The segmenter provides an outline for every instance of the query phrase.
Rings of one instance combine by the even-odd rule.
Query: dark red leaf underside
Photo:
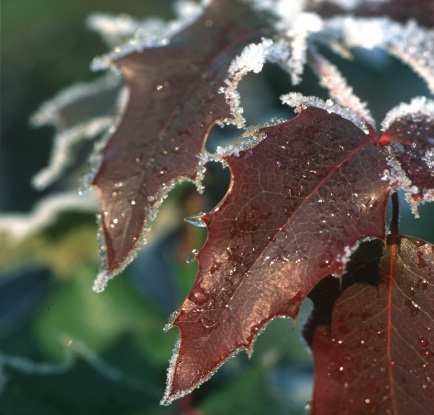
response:
[[[303,111],[294,119],[278,125],[261,129],[257,134],[266,138],[254,148],[226,158],[231,171],[232,179],[228,193],[216,208],[204,217],[208,227],[208,240],[198,255],[199,271],[196,281],[174,322],[181,330],[180,348],[169,384],[167,399],[170,399],[200,383],[238,348],[249,348],[258,331],[272,318],[278,316],[295,317],[303,299],[320,280],[330,274],[342,272],[340,257],[344,255],[345,248],[368,236],[383,238],[385,206],[388,192],[387,184],[380,179],[385,167],[384,156],[380,148],[370,144],[369,138],[350,122],[320,109],[310,108]]]
[[[230,117],[230,112],[222,94],[217,93],[227,75],[228,66],[244,44],[255,39],[262,31],[261,26],[251,10],[240,1],[214,0],[201,18],[175,37],[172,43],[166,47],[151,48],[139,53],[133,53],[116,61],[129,89],[129,102],[120,124],[103,151],[103,162],[93,182],[99,191],[102,202],[104,236],[106,241],[108,271],[113,272],[123,266],[138,243],[144,226],[149,224],[151,212],[160,202],[162,194],[167,191],[167,186],[180,179],[196,180],[198,165],[198,157],[203,149],[205,140],[215,122]]]
[[[432,118],[419,114],[414,114],[395,121],[384,134],[388,137],[391,143],[391,151],[412,184],[418,188],[418,192],[415,191],[414,197],[422,197],[429,192],[434,192],[434,123]]]
[[[331,284],[324,284],[312,294],[316,309],[311,325],[310,340],[315,362],[315,386],[313,400],[313,415],[351,414],[430,415],[434,412],[434,247],[425,242],[404,238],[400,244],[388,246],[380,268],[379,284],[360,283],[372,279],[375,273],[372,269],[356,270],[344,277],[350,279],[358,272],[358,281],[340,292]],[[337,293],[338,298],[328,312],[323,306]],[[325,321],[327,317],[332,321]]]
[[[362,1],[357,5],[349,10],[338,6],[334,3],[325,0],[317,4],[308,7],[321,15],[327,17],[344,14],[349,14],[364,17],[389,17],[395,20],[404,22],[413,19],[425,26],[430,27],[434,26],[434,2],[431,0],[405,0],[369,1]]]

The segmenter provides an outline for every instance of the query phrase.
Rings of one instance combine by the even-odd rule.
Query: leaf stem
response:
[[[390,234],[391,244],[396,244],[399,240],[399,220],[400,210],[398,193],[395,191],[392,195],[392,217],[390,225]]]

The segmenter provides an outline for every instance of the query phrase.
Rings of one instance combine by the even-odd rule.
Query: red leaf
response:
[[[143,229],[149,226],[156,210],[172,186],[178,181],[185,180],[200,182],[201,164],[199,158],[210,130],[215,123],[231,117],[229,108],[219,91],[227,74],[228,66],[245,42],[252,40],[261,33],[261,26],[250,9],[240,1],[215,0],[195,23],[177,35],[176,39],[166,47],[149,48],[139,53],[131,53],[115,62],[129,88],[129,101],[122,119],[103,152],[103,161],[92,183],[98,188],[102,202],[102,224],[107,254],[106,258],[108,275],[118,271],[129,262],[129,258],[143,237]]]
[[[388,245],[383,257],[379,281],[375,276],[378,272],[375,262],[370,268],[355,266],[345,277],[345,281],[357,281],[341,292],[334,281],[328,281],[312,293],[315,309],[309,335],[315,362],[315,386],[313,400],[313,411],[314,415],[355,414],[392,414],[396,415],[421,414],[432,414],[434,402],[434,247],[425,242],[404,238],[400,243]],[[324,308],[325,301],[330,304]],[[361,263],[366,264],[366,257]]]
[[[384,215],[389,185],[380,179],[385,167],[385,158],[380,147],[372,145],[369,137],[347,120],[317,108],[303,110],[294,120],[259,130],[258,136],[266,137],[256,147],[225,158],[231,170],[232,180],[226,196],[214,210],[202,218],[208,226],[208,241],[198,255],[199,273],[189,296],[182,306],[173,323],[181,330],[180,345],[169,372],[169,382],[164,401],[168,402],[181,396],[208,378],[218,366],[240,348],[249,349],[259,330],[274,317],[281,316],[295,317],[303,299],[322,278],[334,273],[341,273],[351,249],[360,240],[367,237],[384,238]]]
[[[346,13],[357,16],[376,17],[381,17],[385,16],[400,21],[406,21],[413,19],[426,26],[430,27],[434,25],[434,3],[430,0],[399,0],[377,1],[369,1],[361,0],[355,3],[355,5],[350,7],[342,7],[338,5],[333,1],[322,0],[319,3],[309,7],[321,15],[328,17]]]
[[[396,179],[399,185],[412,195],[411,200],[416,202],[421,200],[430,201],[434,200],[434,102],[424,98],[416,98],[409,104],[402,104],[391,111],[383,123],[386,129],[379,141],[390,145],[391,158],[389,162],[391,179]]]

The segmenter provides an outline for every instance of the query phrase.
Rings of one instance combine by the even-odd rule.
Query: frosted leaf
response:
[[[362,6],[366,6],[381,4],[388,3],[392,0],[311,0],[311,3],[315,5],[316,4],[326,3],[334,5],[345,10],[350,11],[358,7]]]
[[[220,161],[224,163],[224,158],[231,156],[238,157],[241,152],[248,150],[256,146],[264,138],[259,135],[258,136],[256,131],[252,130],[251,132],[246,133],[243,140],[239,143],[235,144],[231,144],[224,146],[218,146],[216,149],[216,153],[214,157],[216,161]]]
[[[345,246],[343,255],[339,255],[337,258],[340,263],[341,263],[343,267],[343,271],[341,273],[337,274],[333,274],[333,276],[339,278],[343,276],[346,272],[347,271],[346,267],[349,262],[350,262],[351,258],[351,257],[359,248],[363,243],[372,241],[376,240],[376,238],[370,237],[365,237],[356,242],[351,246]]]
[[[281,102],[295,108],[296,112],[299,112],[304,109],[310,107],[314,107],[322,109],[330,113],[334,113],[351,122],[367,134],[369,133],[368,127],[363,119],[357,114],[350,109],[341,106],[329,99],[325,101],[317,97],[311,96],[304,96],[299,93],[291,93],[281,96]]]
[[[434,100],[429,99],[425,97],[416,97],[409,103],[403,103],[394,108],[387,113],[385,118],[382,123],[382,130],[385,131],[394,123],[400,119],[410,117],[417,117],[422,116],[434,122]]]
[[[44,104],[38,112],[34,115],[32,120],[34,124],[40,125],[48,123],[55,125],[58,131],[54,139],[54,144],[48,165],[33,177],[32,182],[35,187],[40,190],[44,189],[56,181],[73,162],[75,147],[82,141],[94,138],[114,125],[116,117],[110,113],[122,114],[125,107],[127,90],[123,89],[118,93],[118,80],[110,75],[88,84],[79,84],[67,89],[52,100]],[[104,101],[100,106],[107,107],[107,115],[103,116],[98,114],[95,118],[87,118],[78,110],[73,107],[84,107],[83,113],[87,106],[97,106],[100,97]],[[111,101],[115,102],[118,94],[116,107]],[[109,96],[103,96],[108,91]],[[104,102],[109,100],[109,106]],[[101,109],[98,113],[105,112]]]
[[[422,159],[426,164],[429,169],[434,171],[434,149],[431,149],[427,150],[422,158]]]
[[[306,0],[294,0],[290,1],[286,0],[247,0],[258,10],[263,12],[267,12],[273,15],[277,20],[276,24],[278,29],[285,27],[292,23],[299,13],[300,13],[305,9]]]
[[[391,110],[386,116],[382,124],[384,138],[386,143],[390,143],[387,147],[389,154],[388,163],[390,168],[385,175],[385,179],[389,180],[393,186],[400,188],[404,191],[416,217],[418,216],[417,208],[418,204],[434,200],[434,101],[423,97],[416,97],[409,103],[403,103]]]
[[[295,19],[290,28],[286,33],[290,46],[291,54],[288,64],[288,71],[294,85],[300,83],[306,62],[306,58],[308,46],[308,40],[312,33],[319,32],[323,26],[323,22],[321,18],[315,14],[309,13],[300,13]]]
[[[119,85],[119,77],[109,74],[90,82],[85,82],[77,83],[63,90],[47,102],[43,103],[40,107],[31,117],[31,122],[33,126],[37,127],[45,125],[52,125],[60,129],[61,128],[69,127],[76,123],[78,118],[75,114],[71,114],[72,110],[76,111],[75,106],[78,106],[78,103],[86,102],[86,106],[89,106],[88,102],[93,106],[97,106],[99,98],[104,98],[104,94],[110,94],[115,92]],[[91,118],[87,113],[85,118]]]
[[[141,30],[148,33],[150,37],[158,38],[165,34],[167,29],[166,24],[163,20],[155,18],[147,19],[143,21],[139,21],[127,15],[113,15],[102,13],[93,13],[86,20],[86,24],[88,28],[98,33],[109,46],[113,47],[127,41],[130,37],[134,35],[137,30]]]
[[[353,88],[349,86],[346,80],[336,66],[323,56],[311,48],[309,59],[309,63],[311,67],[317,75],[322,85],[328,90],[331,97],[339,104],[351,110],[373,127],[375,127],[375,121],[368,108],[365,102],[362,102],[358,96],[354,93]]]
[[[325,26],[325,30],[321,33],[327,41],[341,43],[350,48],[356,47],[367,48],[382,48],[409,65],[414,71],[424,79],[432,92],[434,92],[434,31],[420,27],[419,25],[411,21],[406,24],[400,24],[386,18],[366,18],[338,17],[326,21]]]
[[[133,36],[127,42],[117,46],[108,54],[95,58],[91,64],[91,68],[96,71],[106,69],[112,66],[113,62],[123,57],[135,52],[141,52],[144,48],[157,47],[167,45],[176,34],[194,22],[202,13],[208,4],[210,0],[202,0],[199,3],[185,0],[175,3],[175,11],[177,16],[174,20],[164,23],[157,20],[145,20],[142,24],[138,24]]]
[[[398,188],[404,192],[405,197],[411,208],[412,213],[416,218],[420,217],[418,210],[418,206],[420,202],[415,200],[412,196],[416,196],[420,192],[419,188],[415,186],[402,167],[400,162],[396,158],[391,148],[387,149],[388,154],[387,158],[387,162],[389,169],[385,171],[382,180],[386,181],[390,183],[393,188]]]
[[[102,117],[93,119],[88,122],[58,133],[54,139],[54,146],[51,153],[48,165],[36,174],[32,179],[32,183],[35,188],[39,190],[45,189],[61,177],[66,168],[70,166],[73,160],[73,149],[78,143],[86,139],[91,139],[108,129],[113,123],[113,117]]]
[[[96,198],[90,194],[85,197],[80,197],[76,192],[65,192],[50,196],[38,202],[32,212],[25,214],[20,213],[12,214],[4,214],[0,215],[0,233],[3,233],[17,242],[35,234],[50,225],[64,212],[71,211],[96,212],[98,204]]]
[[[233,119],[224,121],[235,124],[239,127],[245,126],[245,120],[243,116],[243,109],[240,104],[240,95],[237,89],[240,82],[248,73],[260,73],[266,62],[275,63],[288,69],[290,56],[291,56],[289,47],[286,41],[279,41],[275,42],[270,39],[263,38],[259,43],[249,45],[244,48],[239,56],[234,59],[229,68],[228,77],[225,81],[225,86],[221,88],[220,93],[224,94],[227,102],[230,107]]]
[[[266,321],[263,325],[260,330],[256,332],[254,337],[251,342],[250,347],[242,346],[233,351],[230,355],[225,358],[204,378],[189,389],[185,389],[173,394],[172,390],[173,386],[173,381],[175,374],[176,365],[178,360],[181,344],[181,339],[178,339],[174,346],[167,371],[166,384],[166,388],[163,397],[160,402],[160,405],[167,406],[171,404],[175,401],[193,392],[215,375],[220,368],[228,361],[238,355],[240,351],[245,351],[249,359],[253,354],[254,345],[259,336],[266,331],[266,329],[270,323],[277,319],[290,319],[284,315],[276,315]],[[166,332],[173,327],[172,320],[176,319],[177,313],[175,313],[170,317],[169,322],[166,326],[164,331]]]
[[[11,368],[18,372],[25,374],[45,376],[65,374],[73,368],[76,363],[78,358],[82,359],[98,373],[105,378],[113,382],[121,382],[130,386],[143,389],[144,385],[139,380],[126,374],[99,357],[100,356],[83,343],[79,341],[66,337],[62,341],[65,352],[65,356],[63,360],[59,362],[36,361],[25,357],[5,354],[0,351],[0,382],[3,368]]]

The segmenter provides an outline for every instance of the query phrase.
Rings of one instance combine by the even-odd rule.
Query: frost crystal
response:
[[[109,53],[100,57],[95,58],[91,64],[91,68],[96,71],[106,69],[112,66],[113,62],[129,54],[136,52],[141,52],[144,48],[164,46],[168,44],[175,35],[193,22],[200,16],[210,0],[203,0],[199,3],[186,0],[175,2],[175,11],[177,16],[175,20],[164,23],[158,20],[146,20],[141,24],[136,22],[137,27],[131,39],[121,45],[117,46]],[[115,25],[112,17],[111,24],[112,29]],[[102,36],[107,36],[107,32]],[[95,20],[93,23],[95,28]]]
[[[4,233],[16,241],[20,241],[35,234],[54,222],[60,214],[66,211],[74,211],[95,212],[98,204],[95,198],[91,194],[86,197],[80,197],[76,192],[64,192],[48,197],[39,202],[31,213],[27,214],[6,214],[0,215],[0,233]]]
[[[295,20],[286,34],[290,44],[291,56],[288,63],[288,70],[294,85],[300,83],[306,62],[306,58],[308,45],[308,40],[312,33],[319,32],[323,26],[323,20],[318,16],[311,13],[301,13]]]
[[[57,180],[71,163],[73,159],[72,154],[73,149],[76,144],[84,139],[88,139],[93,138],[109,128],[113,123],[113,117],[99,117],[88,122],[58,133],[54,139],[54,145],[48,166],[37,173],[32,179],[32,183],[36,189],[42,190],[49,186]]]
[[[359,97],[355,95],[353,88],[349,86],[345,79],[336,66],[329,61],[324,57],[312,49],[310,52],[309,63],[318,76],[322,85],[327,88],[332,98],[339,104],[350,109],[373,127],[375,127],[375,122],[365,102],[362,102]]]
[[[88,28],[98,33],[110,47],[114,47],[126,41],[130,37],[134,35],[137,30],[141,30],[148,33],[150,37],[159,38],[166,32],[166,23],[160,19],[155,19],[153,18],[142,21],[138,21],[127,15],[116,15],[118,16],[102,13],[96,13],[88,16],[86,23]]]
[[[348,11],[350,11],[360,6],[363,6],[375,4],[382,4],[390,2],[390,0],[311,0],[313,4],[318,3],[316,4],[326,3],[335,5],[339,7]]]
[[[420,201],[415,201],[412,195],[417,195],[420,191],[418,187],[413,184],[411,180],[407,175],[400,163],[396,158],[390,148],[387,149],[388,152],[387,163],[390,169],[385,171],[382,180],[388,181],[392,187],[398,188],[404,191],[406,199],[411,206],[411,210],[415,218],[419,218],[418,206],[420,203]]]
[[[73,160],[74,147],[83,140],[92,139],[114,124],[115,117],[110,115],[104,116],[98,116],[88,119],[80,113],[80,106],[90,105],[97,106],[97,101],[102,99],[104,108],[105,101],[115,100],[115,95],[118,89],[119,80],[116,76],[108,75],[89,83],[80,83],[68,88],[46,103],[34,114],[31,121],[36,126],[48,124],[55,126],[58,131],[54,139],[54,146],[51,153],[49,164],[32,178],[32,182],[36,189],[44,189],[57,180]],[[117,112],[122,113],[125,106],[125,89],[118,95]],[[78,117],[74,107],[78,107]],[[113,94],[107,98],[105,94]]]
[[[279,29],[286,26],[294,21],[297,15],[303,11],[305,7],[306,0],[294,0],[290,1],[286,0],[246,0],[253,5],[253,7],[260,11],[264,12],[268,12],[272,14],[277,20],[277,26]]]
[[[394,108],[388,112],[385,118],[382,123],[382,130],[385,131],[390,128],[393,124],[401,119],[409,117],[417,117],[422,115],[428,120],[434,121],[434,100],[429,99],[425,97],[416,97],[409,103],[403,103]]]
[[[432,57],[434,54],[434,31],[423,28],[412,21],[404,25],[385,18],[366,18],[338,17],[326,21],[324,31],[320,33],[324,38],[333,43],[340,43],[350,48],[356,47],[369,48],[374,48],[378,47],[384,49],[407,64],[419,75],[424,79],[432,92],[434,92],[434,61]]]
[[[146,209],[145,216],[147,219],[143,226],[140,237],[138,239],[134,248],[130,254],[118,268],[110,272],[108,271],[107,260],[107,249],[103,232],[102,221],[102,214],[97,214],[98,230],[97,236],[98,240],[98,244],[100,248],[99,253],[102,271],[97,275],[93,285],[93,291],[97,293],[102,293],[107,286],[108,282],[125,269],[136,257],[139,250],[148,243],[148,236],[150,232],[152,224],[156,220],[159,210],[173,188],[179,183],[188,181],[189,182],[193,181],[188,177],[181,176],[163,185],[160,191],[155,196],[151,196],[147,199],[153,203],[151,207]],[[200,194],[204,189],[202,182],[204,178],[206,170],[205,165],[212,159],[208,153],[205,151],[198,156],[197,172],[195,180],[193,183]],[[101,160],[96,155],[100,153],[96,148],[95,155],[94,166],[91,173],[90,172],[87,179],[90,183],[95,173],[99,170],[98,164]],[[103,139],[98,146],[104,146],[105,143]]]
[[[47,125],[52,125],[58,128],[63,128],[65,125],[65,121],[62,115],[62,113],[67,107],[76,103],[81,100],[89,99],[109,91],[115,90],[119,84],[119,77],[109,74],[90,82],[75,84],[63,90],[50,100],[41,105],[41,107],[32,115],[31,120],[32,125],[36,127]]]
[[[428,168],[434,172],[434,148],[432,149],[427,150],[422,158],[422,159],[426,164]]]
[[[245,126],[245,120],[243,116],[243,109],[240,104],[240,96],[237,89],[240,82],[249,72],[260,73],[263,67],[266,62],[275,63],[287,68],[290,57],[290,49],[285,41],[274,42],[273,40],[263,38],[260,43],[255,44],[251,44],[245,47],[239,56],[234,59],[229,68],[229,77],[225,81],[225,86],[221,88],[220,93],[224,94],[227,101],[230,107],[233,119],[224,121],[228,123],[233,123],[240,127]]]
[[[326,101],[314,96],[304,96],[299,93],[290,93],[285,95],[281,96],[281,102],[295,108],[295,109],[298,112],[308,107],[314,107],[322,109],[330,113],[336,114],[358,126],[361,130],[368,134],[369,130],[364,120],[360,118],[358,114],[349,109],[336,104],[330,99]]]

